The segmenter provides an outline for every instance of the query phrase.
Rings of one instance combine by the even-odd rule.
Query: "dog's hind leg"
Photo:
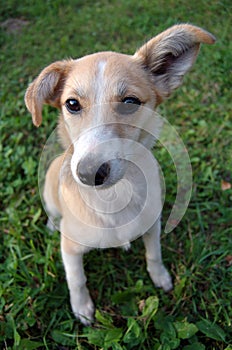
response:
[[[147,269],[152,280],[155,286],[163,288],[166,292],[172,289],[172,283],[171,278],[168,272],[164,266],[162,261],[162,257],[160,239],[160,234],[161,228],[160,219],[158,219],[154,225],[150,228],[148,232],[143,235],[143,239],[146,251],[146,255]]]
[[[59,226],[61,214],[61,210],[59,200],[59,182],[60,170],[62,165],[63,159],[63,155],[60,155],[52,161],[47,171],[45,181],[43,193],[43,198],[46,211],[49,218],[47,222],[47,228],[51,231],[59,230]]]
[[[66,275],[67,282],[70,294],[70,301],[73,312],[76,317],[85,325],[90,325],[93,320],[94,306],[92,301],[88,290],[86,286],[86,277],[84,272],[83,263],[83,254],[90,250],[89,248],[69,240],[62,233],[61,238],[61,247],[62,257]]]

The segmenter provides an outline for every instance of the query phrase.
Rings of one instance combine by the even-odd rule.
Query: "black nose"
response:
[[[110,164],[108,162],[104,162],[99,168],[95,176],[95,186],[97,186],[101,185],[108,179],[110,172]]]
[[[80,167],[82,168],[81,170],[79,166],[77,169],[77,174],[82,183],[89,186],[98,186],[103,185],[108,178],[110,174],[110,165],[108,162],[104,162],[98,169],[95,173],[96,169],[91,169],[91,167]]]

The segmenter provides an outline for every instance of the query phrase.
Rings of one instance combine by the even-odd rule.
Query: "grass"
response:
[[[7,0],[1,8],[0,20],[2,24],[11,17],[26,21],[27,25],[20,30],[9,32],[9,24],[0,28],[0,45],[1,74],[0,87],[1,109],[0,114],[1,147],[0,159],[1,165],[0,180],[1,206],[0,219],[2,243],[0,249],[1,272],[0,279],[0,340],[2,349],[143,349],[228,350],[232,348],[231,339],[232,300],[231,275],[232,189],[222,190],[222,182],[232,183],[232,152],[231,89],[231,1],[210,1],[196,0],[193,4],[183,0],[155,1],[114,1],[100,0],[96,2],[84,1],[42,0],[38,2]],[[67,287],[60,255],[58,232],[50,236],[45,227],[46,216],[41,206],[37,184],[38,160],[44,144],[55,126],[57,112],[50,108],[44,108],[44,124],[38,130],[33,127],[23,101],[24,92],[28,84],[43,67],[55,60],[71,57],[77,57],[100,50],[113,50],[131,53],[147,39],[177,22],[189,22],[204,27],[215,34],[218,40],[214,47],[203,47],[196,64],[181,88],[161,107],[161,112],[179,132],[188,150],[192,162],[194,181],[191,201],[185,216],[175,231],[162,236],[164,261],[172,274],[175,286],[170,295],[154,289],[145,271],[144,250],[140,241],[135,241],[130,252],[111,249],[104,251],[93,251],[84,258],[89,286],[97,308],[96,322],[92,328],[84,327],[75,321],[70,309]],[[164,224],[175,197],[175,172],[167,155],[161,154],[162,166],[168,191],[164,211]]]

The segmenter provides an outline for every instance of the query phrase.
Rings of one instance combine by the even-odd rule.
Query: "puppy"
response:
[[[168,291],[172,288],[171,278],[162,262],[160,242],[160,219],[162,207],[161,190],[158,167],[150,152],[154,142],[156,129],[160,125],[155,123],[154,110],[164,100],[180,85],[185,74],[192,66],[197,56],[201,43],[213,44],[215,39],[211,34],[200,28],[186,24],[180,24],[172,27],[153,38],[135,52],[133,56],[111,52],[100,52],[74,60],[58,61],[46,67],[28,87],[25,97],[26,106],[32,115],[33,122],[38,128],[42,121],[42,104],[49,104],[58,108],[60,112],[58,128],[59,136],[64,152],[53,160],[47,172],[43,194],[46,208],[49,213],[50,222],[60,215],[61,251],[69,289],[72,309],[75,315],[85,326],[93,322],[94,306],[86,285],[86,279],[83,267],[83,254],[94,248],[103,248],[121,246],[128,248],[132,240],[142,235],[145,244],[147,268],[154,285]]]

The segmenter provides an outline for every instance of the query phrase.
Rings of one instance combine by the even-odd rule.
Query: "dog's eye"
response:
[[[134,97],[126,97],[121,101],[123,102],[119,104],[118,108],[118,112],[121,114],[130,114],[134,113],[138,110],[140,105],[141,105],[141,101],[138,98]]]
[[[73,114],[79,113],[81,110],[81,106],[78,100],[74,99],[68,99],[65,103],[65,105],[68,111]]]

